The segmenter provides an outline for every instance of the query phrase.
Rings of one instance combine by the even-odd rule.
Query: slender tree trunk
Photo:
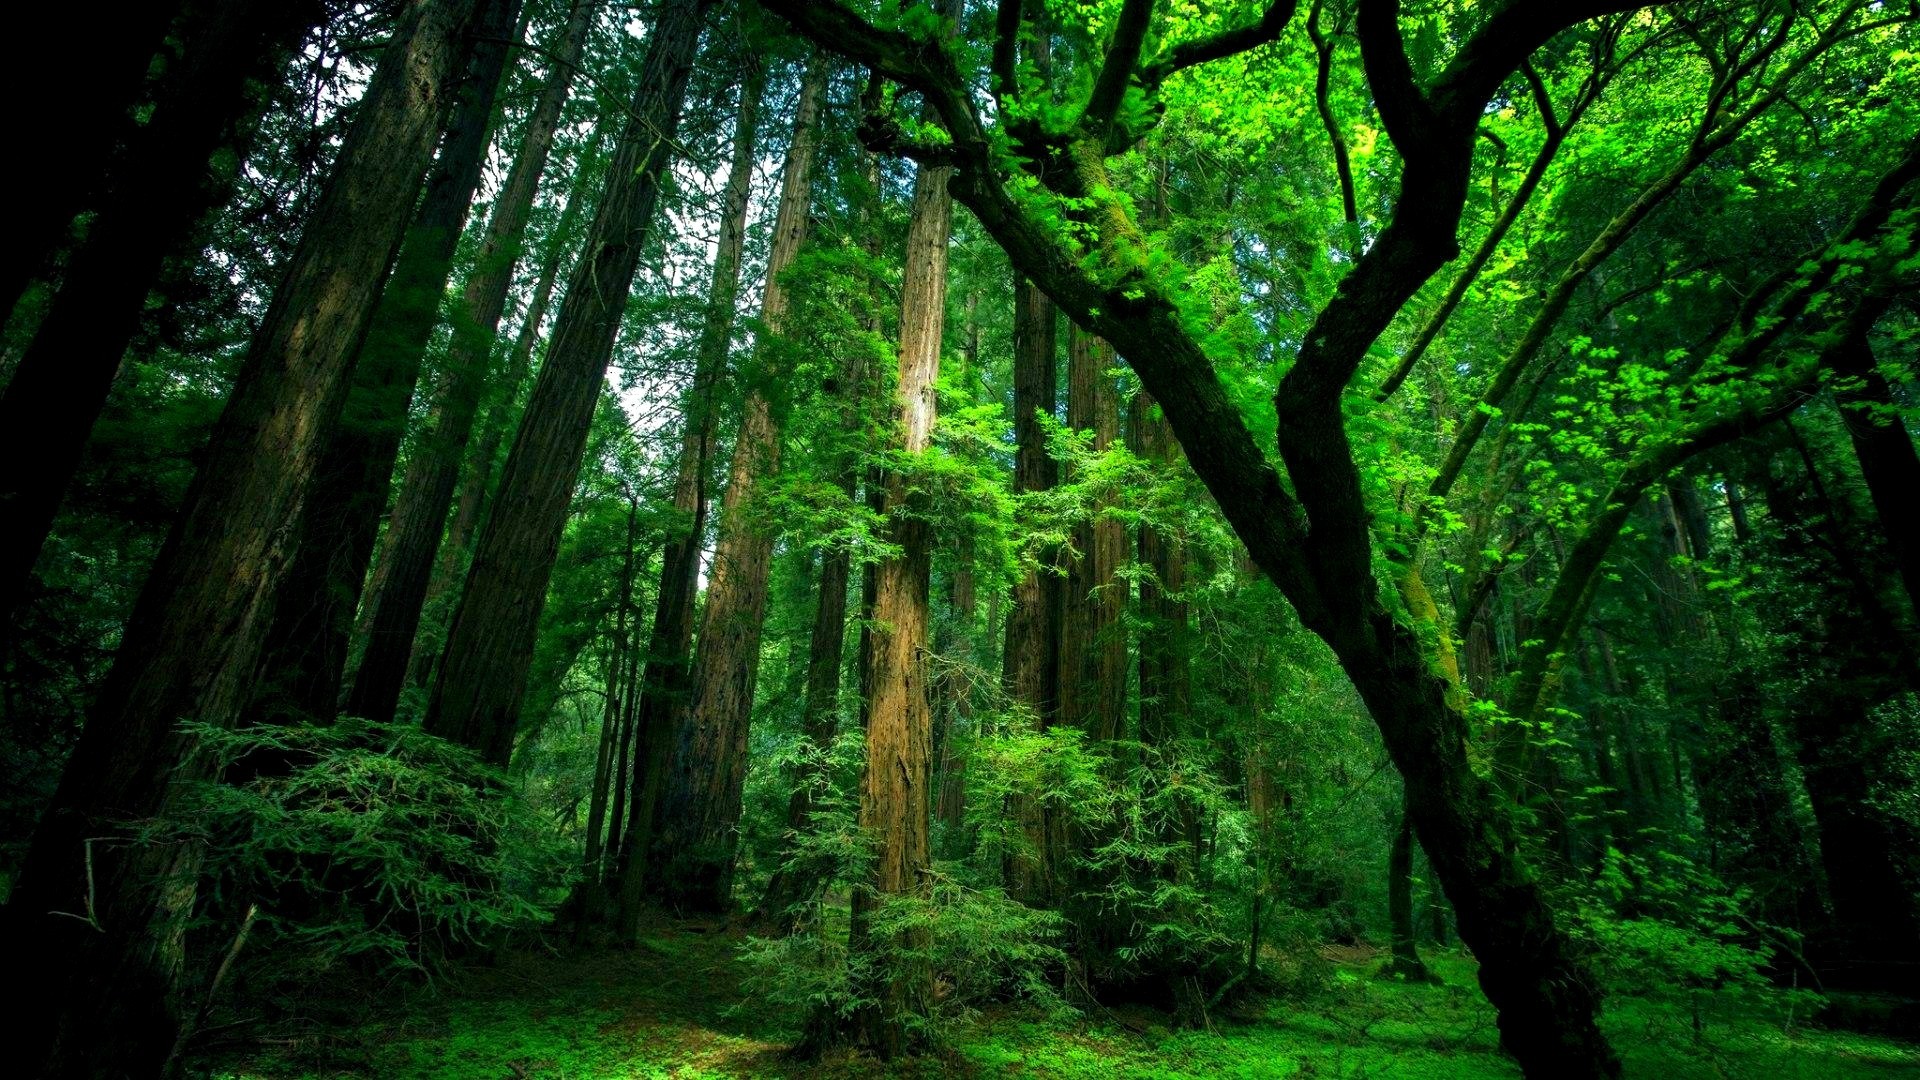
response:
[[[1183,595],[1186,587],[1186,551],[1182,540],[1150,525],[1141,525],[1138,540],[1138,559],[1151,574],[1139,580],[1139,607],[1143,622],[1139,643],[1139,739],[1144,745],[1165,746],[1181,733],[1191,710],[1188,609]],[[1179,448],[1150,394],[1137,392],[1129,408],[1128,443],[1136,457],[1168,464],[1179,461]]]
[[[972,724],[974,694],[973,673],[976,669],[974,629],[977,618],[976,541],[971,531],[958,537],[955,567],[952,572],[950,601],[956,627],[955,639],[943,648],[956,675],[948,680],[941,723],[936,740],[937,792],[934,815],[943,827],[944,853],[956,857],[965,851],[962,834],[965,814],[965,785],[966,755],[959,749],[961,737]]]
[[[1059,721],[1084,730],[1096,743],[1118,739],[1124,714],[1126,641],[1121,624],[1125,595],[1117,574],[1125,555],[1125,525],[1104,512],[1114,504],[1110,496],[1097,499],[1090,508],[1091,519],[1076,527],[1073,540],[1074,552],[1067,556],[1066,596],[1060,646]],[[1091,433],[1090,450],[1105,454],[1119,438],[1116,391],[1107,372],[1115,360],[1111,346],[1075,327],[1069,333],[1068,426]]]
[[[631,787],[630,774],[640,688],[638,682],[642,661],[639,648],[633,648],[627,656],[618,727],[618,744],[612,780],[612,807],[600,876],[610,889],[617,887],[619,876],[619,856],[624,846],[628,797]]]
[[[821,555],[815,616],[810,637],[802,735],[814,752],[825,753],[836,737],[845,654],[847,604],[851,578],[851,550],[843,545],[827,547]],[[776,868],[755,913],[756,922],[790,928],[796,923],[796,907],[817,895],[829,867],[796,864],[796,838],[812,830],[813,795],[828,777],[823,769],[805,769],[795,776],[787,808],[786,827]],[[847,442],[834,466],[838,488],[851,506],[857,494],[860,468],[857,441],[865,423],[871,379],[864,357],[855,349],[841,374],[841,428]]]
[[[1854,453],[1885,536],[1887,546],[1916,617],[1920,617],[1920,494],[1920,459],[1884,376],[1880,373],[1868,336],[1860,334],[1824,354],[1843,381],[1834,389]]]
[[[23,209],[11,226],[6,257],[0,260],[0,323],[11,313],[23,292],[64,242],[73,219],[97,190],[95,183],[132,127],[131,111],[141,97],[153,59],[185,4],[178,0],[117,5],[108,18],[92,5],[33,4],[17,11],[16,40],[49,49],[63,43],[85,43],[85,63],[59,67],[50,72],[37,64],[23,63],[5,79],[13,88],[6,100],[34,102],[33,107],[16,110],[11,138],[20,147],[58,147],[60,151],[36,156],[34,168],[20,168],[12,178],[14,205]],[[170,182],[158,174],[129,174],[141,183]]]
[[[548,351],[501,478],[497,500],[502,510],[490,516],[481,532],[465,590],[451,624],[426,715],[426,730],[475,748],[488,761],[503,765],[511,754],[541,609],[628,293],[658,205],[661,175],[670,156],[702,27],[713,0],[670,0],[658,9],[625,130],[611,164],[583,258],[573,272]]]
[[[613,776],[614,751],[622,724],[621,693],[627,689],[623,677],[632,646],[628,625],[629,612],[633,608],[634,550],[638,505],[638,498],[630,498],[614,631],[607,663],[606,694],[593,786],[590,796],[583,874],[588,896],[597,892],[603,883],[600,877],[603,835],[610,782]],[[579,926],[586,926],[585,910],[589,903],[582,900]]]
[[[109,841],[125,822],[164,813],[173,783],[205,771],[179,721],[231,722],[245,705],[270,598],[278,583],[280,539],[293,522],[324,433],[339,411],[358,344],[373,316],[386,270],[401,241],[470,44],[478,0],[426,0],[409,8],[387,46],[333,171],[254,339],[183,508],[134,607],[119,650],[10,897],[8,934],[16,973],[36,990],[16,1014],[22,1035],[10,1047],[17,1069],[35,1076],[153,1075],[171,1051],[179,1020],[169,992],[178,979],[178,955],[163,947],[181,881],[191,881],[192,853],[148,845],[134,849]]]
[[[210,176],[207,159],[220,147],[245,144],[258,110],[248,83],[268,77],[323,13],[316,0],[269,4],[242,0],[199,0],[188,4],[177,34],[182,44],[156,88],[152,119],[135,132],[109,182],[109,193],[68,263],[60,288],[0,398],[0,626],[22,596],[67,487],[71,481],[166,257],[186,245],[199,222],[230,190]],[[77,130],[61,133],[59,153],[39,156],[35,167],[18,171],[38,179],[72,153]],[[30,232],[51,220],[49,205],[28,203],[16,218],[16,228]],[[16,233],[9,242],[21,244],[6,263],[11,270],[33,241]],[[49,96],[39,89],[33,99],[43,105]],[[87,33],[91,74],[93,32]],[[122,15],[137,22],[152,15]]]
[[[920,941],[875,942],[868,926],[874,908],[896,899],[925,895],[930,858],[932,712],[924,654],[928,642],[931,532],[921,501],[927,496],[897,472],[885,480],[888,537],[900,554],[878,563],[867,682],[870,692],[866,761],[861,780],[860,826],[878,845],[871,879],[853,898],[852,948],[857,952],[885,951],[884,982],[869,989],[874,1004],[855,1016],[857,1042],[886,1058],[912,1050],[917,1030],[910,1021],[932,1006],[932,972],[909,957]],[[931,447],[944,316],[950,209],[947,187],[951,168],[922,168],[916,180],[903,281],[899,362],[897,450],[914,456]]]
[[[662,685],[647,684],[646,693],[660,697],[667,723],[666,760],[648,760],[648,769],[663,769],[662,808],[656,808],[657,851],[641,853],[673,869],[658,881],[670,900],[680,907],[717,911],[731,906],[731,821],[722,836],[712,834],[713,799],[723,798],[730,779],[722,773],[729,761],[728,746],[691,746],[686,740],[710,732],[702,717],[689,721],[674,705],[685,698],[698,572],[710,505],[708,493],[716,431],[718,393],[727,364],[738,303],[740,265],[766,72],[756,57],[745,58],[731,168],[722,204],[721,229],[706,316],[698,346],[695,376],[686,398],[673,506],[687,517],[686,532],[670,547],[657,600],[654,639],[661,647]],[[709,611],[722,595],[720,557],[728,548],[724,525],[709,594]],[[760,643],[754,633],[746,678],[748,710]],[[810,112],[818,93],[804,86],[802,108]],[[764,605],[764,562],[755,596]],[[730,484],[725,498],[732,507],[735,493]],[[744,756],[744,716],[740,731]]]
[[[1013,490],[1016,497],[1051,490],[1058,481],[1058,465],[1047,451],[1043,418],[1055,417],[1057,388],[1057,318],[1052,302],[1034,283],[1019,278],[1014,286],[1014,415],[1015,457]],[[1057,709],[1061,619],[1064,590],[1057,576],[1037,566],[1026,568],[1014,585],[1006,626],[1003,656],[1003,685],[1012,702],[1031,710],[1037,726],[1050,727]],[[1046,810],[1036,800],[1021,800],[1008,811],[1021,822],[1035,857],[1031,860],[1012,860],[1002,869],[1005,884],[1014,895],[1035,906],[1051,905],[1055,869],[1048,861]],[[1051,562],[1054,552],[1039,553],[1041,563]]]
[[[1388,894],[1391,931],[1392,960],[1389,969],[1396,976],[1411,981],[1427,981],[1433,978],[1419,955],[1414,915],[1412,882],[1414,843],[1414,823],[1411,814],[1403,807],[1394,830],[1389,859]]]
[[[550,72],[527,123],[518,153],[497,197],[453,323],[445,377],[431,415],[429,432],[410,458],[396,497],[379,565],[369,588],[362,632],[366,645],[345,705],[348,714],[390,720],[399,701],[461,466],[484,392],[489,361],[520,258],[527,224],[584,45],[603,0],[574,0],[552,53]],[[527,329],[536,330],[559,271],[563,249],[582,198],[570,199],[542,269]],[[531,351],[531,338],[514,352],[506,381],[507,398],[524,377]],[[483,485],[504,432],[504,422],[490,425],[491,442],[477,468]],[[450,546],[464,555],[464,542]],[[471,535],[470,521],[460,539]]]
[[[407,660],[407,685],[429,690],[445,640],[448,601],[464,582],[481,519],[493,487],[501,450],[524,408],[517,398],[532,369],[533,354],[543,341],[540,331],[552,302],[560,270],[569,269],[565,254],[574,247],[577,220],[591,207],[592,199],[577,190],[568,199],[547,247],[548,255],[512,347],[506,370],[491,404],[480,437],[464,465],[451,517],[445,524],[445,536],[430,575],[414,631],[411,653]],[[591,174],[582,166],[582,177]]]
[[[353,622],[389,492],[392,475],[427,346],[437,322],[456,250],[490,145],[495,100],[506,66],[520,0],[484,0],[473,54],[419,213],[409,230],[356,364],[346,405],[323,450],[305,496],[293,559],[281,586],[267,635],[257,705],[267,716],[331,721],[339,704]]]
[[[660,587],[636,727],[636,760],[632,783],[632,821],[620,856],[621,872],[615,935],[626,941],[637,931],[660,806],[665,801],[674,756],[679,749],[691,674],[687,663],[706,507],[704,459],[693,473],[688,509],[700,512],[695,529],[662,559]],[[805,240],[810,202],[814,122],[824,82],[824,61],[815,59],[804,79],[782,181],[761,306],[763,323],[778,333],[789,305],[781,277]],[[730,517],[748,493],[738,470],[758,455],[755,445],[771,437],[771,451],[777,458],[778,438],[765,432],[771,423],[765,397],[756,390],[748,394],[723,504]],[[740,572],[742,556],[728,549],[724,524],[709,584],[710,598],[721,589],[723,574]],[[689,409],[689,420],[710,425],[713,411],[704,405]],[[757,664],[759,619],[754,615],[748,662]],[[752,670],[748,671],[745,708],[751,707]],[[727,632],[741,632],[737,620],[728,621]]]

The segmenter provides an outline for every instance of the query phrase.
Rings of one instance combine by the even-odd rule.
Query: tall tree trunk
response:
[[[16,64],[5,80],[12,88],[5,100],[34,102],[32,107],[16,110],[11,136],[18,147],[59,148],[58,152],[37,155],[34,167],[19,169],[13,177],[15,205],[24,209],[12,224],[6,257],[0,260],[0,322],[4,322],[31,281],[45,269],[50,258],[64,242],[73,219],[97,190],[95,183],[132,127],[131,112],[141,97],[153,61],[177,15],[187,6],[179,0],[117,5],[108,17],[91,5],[35,4],[16,11],[15,39],[49,48],[60,42],[85,48],[85,62],[54,69],[58,81],[49,86],[47,68],[31,63]],[[138,183],[170,182],[158,173],[127,174]]]
[[[1013,344],[1013,384],[1015,452],[1013,491],[1016,497],[1051,490],[1058,481],[1058,466],[1047,450],[1043,418],[1056,416],[1057,384],[1057,318],[1052,301],[1031,282],[1020,278],[1014,285]],[[1003,655],[1003,686],[1013,704],[1031,710],[1036,725],[1050,727],[1057,708],[1061,619],[1064,590],[1058,577],[1039,566],[1027,567],[1014,585],[1006,625]],[[1048,853],[1046,811],[1037,800],[1022,799],[1008,809],[1026,835],[1034,858],[1010,860],[1003,870],[1004,883],[1013,894],[1035,907],[1051,905],[1055,869],[1045,860]],[[1053,561],[1053,551],[1038,553],[1041,564]]]
[[[305,496],[293,559],[282,583],[267,636],[258,691],[258,708],[267,716],[331,721],[339,704],[351,631],[427,346],[438,320],[455,253],[489,148],[496,100],[518,14],[519,0],[484,0],[473,55],[422,204],[407,236],[357,360],[347,402],[327,442]]]
[[[426,714],[426,730],[475,748],[485,760],[504,765],[511,753],[541,612],[575,483],[625,305],[659,199],[661,175],[670,156],[703,23],[713,0],[669,0],[658,9],[627,122],[607,177],[583,258],[572,274],[543,366],[523,415],[495,497],[500,507],[481,531],[464,593],[452,621]]]
[[[899,554],[878,563],[867,679],[870,694],[866,762],[861,776],[860,828],[877,843],[871,880],[853,895],[852,946],[856,953],[885,950],[883,982],[867,989],[873,1004],[856,1015],[856,1040],[886,1058],[911,1050],[918,1029],[911,1021],[932,1006],[932,972],[910,956],[921,941],[875,942],[868,926],[874,907],[926,892],[929,861],[932,711],[924,655],[928,639],[931,537],[923,499],[906,474],[892,473],[885,480],[886,533]],[[951,204],[947,188],[952,169],[922,167],[916,180],[903,277],[899,360],[897,449],[910,456],[931,448],[943,327]]]
[[[525,409],[518,397],[531,372],[534,352],[544,343],[540,330],[551,306],[560,272],[579,266],[578,257],[570,265],[566,257],[575,246],[575,228],[580,217],[592,208],[592,199],[577,188],[570,195],[547,246],[547,256],[515,339],[503,376],[492,398],[479,439],[462,467],[451,517],[445,524],[445,534],[427,584],[406,669],[408,686],[430,689],[445,638],[448,600],[464,582],[478,530],[493,487],[501,450]],[[599,165],[600,132],[597,131],[589,161]],[[599,174],[578,165],[582,177]],[[434,633],[423,633],[430,626]]]
[[[1920,497],[1920,459],[1884,376],[1880,372],[1869,340],[1864,332],[1823,353],[1842,380],[1834,389],[1854,453],[1878,517],[1890,553],[1916,617],[1920,617]]]
[[[379,566],[368,589],[364,633],[366,645],[345,705],[348,714],[383,720],[392,718],[402,692],[429,585],[472,429],[483,397],[489,362],[520,258],[527,224],[584,46],[603,0],[574,0],[554,47],[550,71],[527,123],[518,153],[497,197],[452,326],[446,373],[429,421],[430,429],[410,458],[396,497]],[[528,321],[536,329],[559,270],[563,248],[582,199],[570,199],[541,273]],[[508,371],[507,396],[524,379],[532,343],[515,351]],[[492,425],[493,439],[477,469],[484,484],[504,429],[504,423]]]
[[[1139,641],[1139,739],[1144,745],[1165,746],[1180,734],[1191,710],[1188,609],[1183,595],[1186,587],[1186,547],[1177,535],[1168,535],[1157,527],[1143,524],[1138,531],[1138,559],[1151,574],[1139,580],[1139,607],[1143,623]],[[1141,391],[1131,401],[1128,429],[1129,448],[1140,458],[1169,464],[1179,460],[1179,448],[1150,394]]]
[[[24,1022],[10,1049],[19,1070],[37,1076],[153,1075],[171,1050],[179,1021],[168,991],[177,981],[179,956],[164,945],[179,881],[192,879],[192,853],[163,846],[126,847],[94,838],[116,836],[125,821],[149,819],[166,810],[175,781],[204,774],[205,764],[177,725],[182,718],[229,723],[245,705],[271,595],[278,583],[281,538],[293,522],[324,433],[340,410],[357,346],[371,321],[387,268],[398,249],[467,54],[479,0],[426,0],[409,7],[386,48],[335,166],[252,344],[181,512],[136,603],[116,657],[9,899],[7,930],[16,973],[36,990],[14,1016]]]
[[[1096,743],[1118,739],[1124,714],[1126,641],[1121,624],[1125,595],[1117,574],[1125,555],[1125,525],[1104,512],[1114,504],[1110,496],[1092,502],[1089,520],[1075,527],[1072,552],[1067,558],[1066,596],[1060,646],[1059,721],[1084,730]],[[1069,332],[1068,427],[1091,433],[1090,450],[1105,454],[1119,438],[1116,390],[1107,371],[1115,362],[1112,347],[1075,327]]]
[[[965,813],[965,755],[958,749],[963,732],[971,727],[974,696],[973,673],[976,669],[974,629],[977,617],[976,540],[969,530],[957,538],[955,562],[952,572],[950,601],[955,627],[954,640],[941,646],[949,660],[948,670],[955,673],[947,678],[935,748],[937,786],[934,815],[943,828],[943,851],[952,857],[964,852],[962,832]]]
[[[816,611],[810,637],[803,717],[803,736],[814,753],[824,753],[836,739],[845,651],[847,603],[851,577],[851,549],[836,544],[822,551],[817,587]],[[782,843],[775,870],[755,911],[755,922],[790,928],[796,923],[796,907],[817,895],[830,868],[796,864],[797,838],[812,830],[813,795],[827,779],[826,769],[802,769],[793,779]],[[851,507],[856,496],[860,471],[858,441],[866,420],[873,378],[862,352],[853,349],[841,373],[840,424],[846,441],[834,465],[835,483]]]
[[[1388,891],[1392,958],[1389,970],[1398,977],[1411,981],[1428,981],[1433,977],[1419,955],[1414,913],[1412,884],[1414,840],[1414,822],[1410,812],[1403,806],[1394,829],[1389,858]]]
[[[772,550],[773,535],[756,502],[760,486],[778,472],[781,434],[769,372],[747,390],[730,464],[695,660],[682,707],[676,707],[675,667],[665,668],[667,694],[647,716],[648,770],[662,769],[653,813],[661,844],[656,854],[636,848],[636,857],[650,857],[664,872],[659,883],[675,906],[712,912],[731,908],[733,861]],[[763,322],[776,334],[783,331],[789,301],[781,278],[806,240],[817,113],[828,70],[824,58],[814,57],[803,80],[777,208],[761,314]],[[693,575],[697,571],[700,531],[687,538],[682,580],[661,583],[685,591],[672,613],[685,621],[668,627],[674,636],[660,639],[668,665],[682,664],[692,625]],[[693,488],[703,489],[711,430],[711,403],[700,403],[688,415],[705,427]],[[695,529],[704,530],[704,490],[695,490]],[[734,299],[728,296],[725,313],[730,318]]]
[[[684,532],[669,545],[657,598],[654,637],[663,653],[649,660],[661,665],[662,683],[647,683],[644,693],[659,700],[667,718],[666,759],[645,762],[649,769],[664,769],[660,798],[673,809],[655,808],[659,829],[655,851],[641,853],[676,868],[658,881],[674,903],[702,910],[724,909],[730,901],[731,857],[721,867],[718,852],[706,850],[707,832],[685,816],[708,809],[696,790],[721,761],[689,761],[682,737],[690,732],[678,707],[685,695],[699,569],[710,505],[709,494],[720,388],[727,365],[740,292],[740,267],[766,71],[758,58],[745,55],[731,167],[722,202],[720,232],[709,299],[698,345],[694,377],[685,399],[673,508],[685,516]],[[704,850],[689,853],[689,844]],[[757,635],[752,646],[757,660]],[[715,579],[722,577],[716,562]]]
[[[621,694],[629,689],[624,678],[629,654],[633,649],[628,620],[633,605],[634,551],[638,506],[638,497],[630,497],[613,636],[607,662],[605,701],[592,790],[590,794],[587,833],[583,863],[584,898],[594,895],[603,884],[600,874],[603,849],[603,836],[610,785],[614,782],[614,753],[622,723]],[[585,928],[588,920],[583,916],[589,903],[582,899],[579,925]]]
[[[203,216],[229,194],[230,185],[214,180],[207,162],[217,148],[244,145],[259,108],[248,83],[267,78],[323,13],[317,0],[271,4],[240,0],[197,0],[187,5],[177,35],[182,45],[156,88],[153,116],[134,135],[108,183],[109,193],[68,264],[59,290],[0,398],[0,622],[22,597],[67,486],[71,481],[166,257],[186,246]],[[61,152],[44,156],[27,173],[37,178],[60,167],[47,159],[68,157],[76,131],[61,133]],[[28,203],[15,225],[30,231],[51,217],[48,206]],[[18,256],[32,243],[15,235]]]

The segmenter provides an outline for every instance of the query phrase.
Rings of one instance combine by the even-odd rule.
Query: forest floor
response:
[[[394,998],[389,1011],[349,1026],[239,1051],[212,1071],[223,1080],[313,1080],[354,1077],[400,1080],[595,1080],[599,1078],[811,1077],[828,1078],[998,1076],[1061,1078],[1336,1077],[1455,1078],[1518,1077],[1518,1070],[1497,1052],[1493,1012],[1473,984],[1472,962],[1459,954],[1436,955],[1437,986],[1380,979],[1381,958],[1366,950],[1326,950],[1312,990],[1243,1003],[1202,1031],[1172,1031],[1165,1015],[1146,1009],[1096,1010],[1066,1025],[1014,1008],[984,1014],[960,1027],[943,1054],[902,1065],[845,1055],[805,1064],[788,1056],[801,1018],[749,997],[737,931],[705,924],[661,922],[649,929],[640,949],[582,957],[517,955],[425,1000]],[[1692,1000],[1610,1000],[1605,1025],[1626,1061],[1628,1077],[1840,1080],[1920,1076],[1920,1046],[1789,1022],[1701,997],[1699,1032]]]

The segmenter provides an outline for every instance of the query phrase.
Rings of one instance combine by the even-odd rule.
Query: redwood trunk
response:
[[[1150,574],[1139,581],[1139,603],[1142,625],[1139,643],[1139,735],[1141,743],[1155,747],[1167,745],[1181,733],[1191,708],[1187,604],[1185,600],[1185,545],[1177,535],[1169,535],[1151,525],[1140,526],[1137,557]],[[1140,458],[1163,463],[1178,462],[1179,448],[1151,396],[1140,391],[1131,403],[1128,430],[1130,449]]]
[[[1076,526],[1068,561],[1063,623],[1061,633],[1059,689],[1059,721],[1084,730],[1095,743],[1119,738],[1124,711],[1126,641],[1121,623],[1125,594],[1117,574],[1125,555],[1125,526],[1107,513],[1114,500],[1104,495],[1091,503],[1089,520]],[[1105,454],[1118,438],[1117,396],[1107,370],[1115,363],[1110,345],[1075,327],[1069,336],[1068,426],[1091,433],[1090,450]]]
[[[871,939],[867,922],[874,907],[893,899],[925,894],[930,858],[932,706],[924,657],[928,639],[931,531],[922,501],[928,496],[897,472],[884,481],[888,538],[899,554],[878,564],[866,682],[870,693],[865,766],[861,776],[860,827],[877,843],[871,880],[853,895],[852,945],[856,952],[880,948],[891,954],[882,983],[869,989],[874,1004],[856,1016],[856,1040],[885,1058],[912,1050],[918,1029],[910,1020],[931,1007],[933,972],[909,958],[922,941],[876,943]],[[908,233],[902,295],[897,448],[910,456],[931,448],[944,313],[950,209],[947,189],[951,168],[922,168],[917,178]]]
[[[620,145],[611,163],[584,257],[574,271],[554,329],[545,364],[535,384],[500,481],[498,507],[481,532],[465,590],[451,624],[426,715],[426,730],[475,748],[486,761],[504,765],[511,754],[541,612],[574,487],[630,287],[657,208],[661,175],[669,158],[700,33],[712,0],[672,0],[659,8]]]
[[[368,595],[364,651],[345,705],[348,714],[390,720],[398,704],[461,467],[484,390],[489,361],[520,256],[529,217],[582,49],[602,0],[575,0],[554,49],[550,73],[527,123],[522,143],[494,205],[452,329],[446,372],[425,438],[410,458],[389,521],[388,536]],[[569,201],[535,291],[535,305],[529,309],[529,329],[536,328],[559,270],[561,252],[578,199]],[[531,340],[524,349],[515,349],[506,381],[508,395],[524,378]],[[477,465],[483,484],[500,441],[502,425],[494,425],[490,449]]]
[[[335,166],[252,344],[179,517],[135,605],[119,650],[12,893],[7,922],[17,975],[33,987],[11,1052],[22,1074],[51,1077],[156,1074],[171,1050],[179,1024],[169,990],[178,982],[177,955],[155,945],[169,933],[169,887],[191,873],[191,854],[148,846],[131,851],[90,838],[116,835],[124,822],[163,813],[174,782],[200,773],[191,741],[180,736],[177,721],[231,722],[245,704],[270,597],[278,583],[278,549],[318,457],[319,440],[340,408],[357,346],[373,316],[385,271],[401,241],[467,52],[478,0],[427,0],[409,9],[386,48]],[[95,928],[59,912],[92,912]]]
[[[367,573],[424,354],[438,318],[455,253],[489,148],[495,99],[506,65],[520,0],[483,0],[476,46],[423,201],[406,238],[355,366],[351,390],[305,495],[294,556],[278,594],[261,673],[259,709],[274,718],[331,721],[339,703],[354,615]]]
[[[1013,489],[1016,496],[1048,491],[1057,483],[1058,466],[1047,451],[1043,418],[1055,417],[1057,388],[1057,319],[1052,301],[1031,282],[1021,278],[1015,282],[1013,375],[1015,454]],[[1035,724],[1050,727],[1057,704],[1061,610],[1064,591],[1057,576],[1038,567],[1028,567],[1014,585],[1007,621],[1003,657],[1003,686],[1013,703],[1031,710]],[[1044,857],[1049,849],[1044,809],[1034,801],[1022,800],[1007,811],[1019,820],[1034,854],[1031,859],[1011,859],[1003,869],[1005,884],[1016,896],[1039,907],[1051,903],[1053,869]],[[1052,561],[1053,552],[1041,552],[1040,562]]]
[[[671,695],[647,718],[649,769],[665,766],[656,814],[662,832],[659,864],[666,870],[661,884],[676,906],[716,912],[731,907],[733,861],[746,761],[747,739],[757,674],[773,536],[756,503],[759,487],[779,471],[780,427],[768,387],[749,388],[733,450],[685,712],[674,709]],[[816,118],[827,70],[824,60],[814,59],[803,82],[784,171],[760,317],[774,334],[783,331],[789,301],[781,279],[806,239]],[[697,568],[698,532],[689,539],[684,580],[662,584],[685,588],[684,623],[667,656],[684,655],[692,611],[692,575]],[[704,499],[695,524],[703,524]]]

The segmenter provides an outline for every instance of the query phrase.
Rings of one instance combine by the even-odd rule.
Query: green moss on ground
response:
[[[821,1077],[826,1078],[1001,1076],[1048,1078],[1396,1078],[1400,1080],[1469,1080],[1518,1077],[1518,1071],[1498,1053],[1493,1012],[1473,986],[1472,962],[1460,956],[1435,956],[1438,985],[1407,984],[1378,978],[1372,962],[1333,963],[1311,992],[1260,1002],[1215,1018],[1212,1031],[1171,1031],[1164,1016],[1144,1009],[1097,1012],[1064,1029],[1016,1012],[986,1015],[964,1028],[942,1056],[894,1066],[846,1055],[807,1065],[786,1056],[801,1019],[749,1001],[741,987],[733,934],[667,927],[630,953],[586,958],[516,958],[477,973],[452,993],[414,1004],[402,1013],[248,1052],[213,1071],[226,1080],[326,1080],[360,1076],[394,1080],[591,1080],[599,1078]],[[1632,1076],[1665,1080],[1877,1080],[1920,1075],[1920,1047],[1862,1035],[1807,1027],[1744,1002],[1683,995],[1672,1000],[1614,999],[1604,1021]]]

